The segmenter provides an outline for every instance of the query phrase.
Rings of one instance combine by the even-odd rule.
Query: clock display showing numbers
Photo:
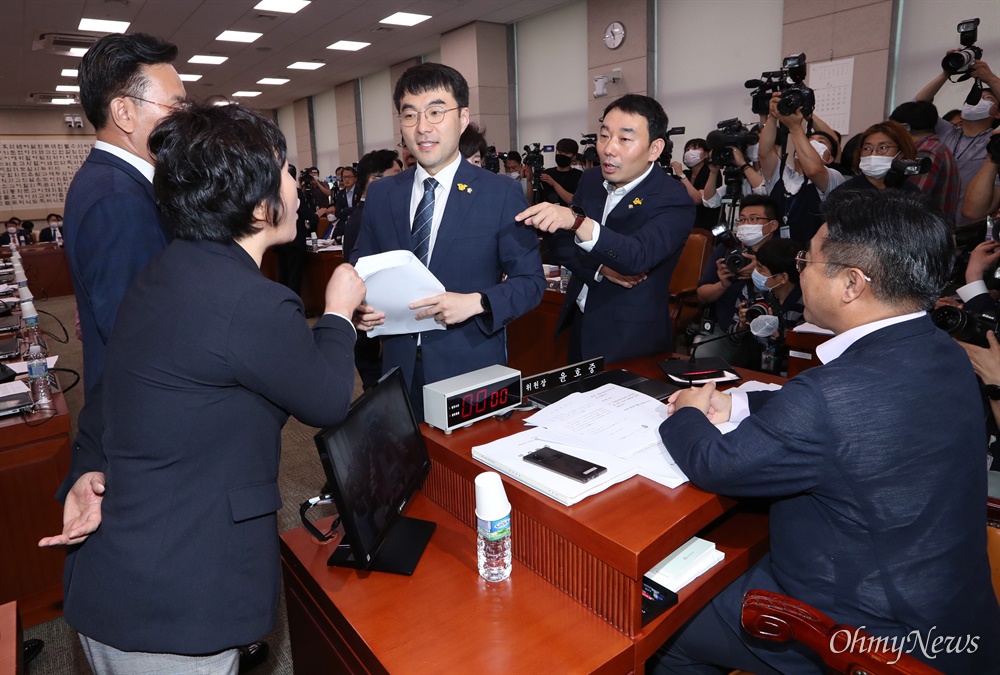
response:
[[[491,415],[496,411],[504,409],[520,403],[520,376],[516,376],[453,395],[447,399],[447,426],[450,427]]]

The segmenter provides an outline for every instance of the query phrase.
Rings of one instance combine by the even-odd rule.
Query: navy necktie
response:
[[[411,232],[411,244],[414,255],[426,266],[429,261],[429,250],[432,220],[434,211],[435,189],[438,185],[437,181],[431,177],[424,179],[424,193],[413,219],[413,226]]]

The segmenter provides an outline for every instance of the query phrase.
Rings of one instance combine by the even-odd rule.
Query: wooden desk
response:
[[[23,656],[23,635],[16,601],[0,605],[0,675],[23,675],[24,671]]]
[[[618,659],[595,664],[579,653],[569,668],[505,662],[504,672],[546,671],[601,672],[643,672],[644,663],[662,643],[722,589],[759,559],[767,550],[767,516],[738,508],[735,501],[699,490],[688,484],[672,490],[638,476],[568,508],[506,476],[502,477],[513,508],[513,554],[516,562],[511,585],[532,572],[572,599],[628,641],[628,664],[620,668]],[[335,650],[335,643],[352,643],[363,669],[342,661],[349,672],[381,671],[412,671],[417,661],[386,661],[432,640],[436,653],[486,651],[473,630],[461,630],[480,611],[494,611],[485,597],[476,598],[472,606],[454,604],[452,589],[479,581],[474,566],[474,477],[489,468],[471,458],[471,447],[523,430],[523,412],[504,422],[490,419],[448,435],[422,425],[433,466],[421,492],[465,528],[465,539],[431,542],[441,548],[440,556],[470,556],[468,567],[444,578],[429,613],[448,617],[449,631],[441,624],[425,629],[382,617],[381,630],[395,635],[392,649],[371,644],[378,640],[379,602],[366,595],[365,586],[380,576],[326,570],[327,549],[308,555],[310,545],[301,530],[282,535],[287,595],[296,594],[296,611],[309,615],[290,622],[296,667],[307,673],[314,657],[303,653],[318,645],[322,634],[326,650]],[[696,533],[713,541],[726,553],[725,561],[681,591],[679,604],[647,625],[641,626],[641,581],[643,574]],[[505,621],[495,623],[511,647],[531,639],[534,628],[530,621]],[[618,364],[641,374],[664,379],[653,359]],[[373,615],[360,625],[348,613],[355,594],[370,601],[363,609]],[[459,663],[455,669],[423,668],[435,672],[478,672],[480,663]],[[414,584],[424,583],[425,569],[439,565],[423,560],[412,578]],[[303,646],[295,633],[307,624],[312,647]],[[399,585],[395,602],[408,602],[409,586]],[[558,630],[575,633],[576,623],[552,621]],[[498,648],[497,660],[522,656],[520,647],[513,656]],[[599,640],[595,649],[608,646]]]
[[[315,252],[309,251],[306,256],[306,262],[302,280],[301,296],[307,312],[313,315],[321,316],[325,309],[325,294],[327,285],[336,267],[344,262],[344,257],[342,251],[333,251]]]
[[[70,470],[70,419],[64,396],[57,392],[52,395],[57,414],[41,412],[24,417],[14,416],[0,418],[0,529],[4,540],[0,550],[0,603],[17,600],[24,625],[30,627],[59,616],[62,611],[62,578],[65,553],[62,549],[41,549],[36,546],[40,538],[60,532],[62,528],[62,506],[53,498],[63,478]]]
[[[785,342],[789,349],[788,378],[793,377],[805,370],[821,364],[815,352],[816,347],[830,339],[833,335],[799,332],[788,330],[785,334]]]
[[[524,377],[546,372],[567,364],[569,331],[564,331],[556,340],[555,331],[559,314],[565,295],[557,290],[546,289],[539,306],[511,322],[507,327],[508,366],[520,371]]]
[[[70,295],[74,293],[71,276],[64,249],[53,243],[45,243],[24,246],[17,248],[21,255],[24,270],[28,285],[36,299]],[[9,258],[9,252],[5,247],[5,252]]]

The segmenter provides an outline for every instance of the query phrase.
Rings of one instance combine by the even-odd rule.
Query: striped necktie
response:
[[[438,183],[433,177],[429,177],[424,180],[424,193],[414,217],[411,235],[411,244],[413,253],[426,266],[429,262],[429,249],[431,233],[431,228],[434,211],[435,191]]]

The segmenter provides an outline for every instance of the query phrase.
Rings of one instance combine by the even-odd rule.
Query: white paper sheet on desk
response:
[[[660,443],[659,426],[667,417],[667,407],[651,397],[610,383],[590,392],[574,393],[530,416],[524,422],[529,425],[542,427],[573,439],[574,444],[623,458]]]
[[[793,332],[800,333],[805,333],[825,335],[834,335],[833,331],[823,328],[807,322],[805,322],[792,328]]]
[[[531,429],[497,440],[485,445],[472,447],[472,457],[567,506],[575,504],[635,475],[637,470],[631,461],[571,445],[560,444],[542,435],[546,431],[541,429]],[[605,473],[584,484],[524,460],[525,455],[544,446],[548,446],[574,456],[593,462],[606,468]]]
[[[17,374],[23,374],[27,373],[27,363],[23,361],[14,361],[10,362],[6,362],[6,365]],[[58,355],[54,356],[49,356],[46,360],[48,369],[52,369],[55,365],[58,359]]]
[[[365,282],[367,289],[365,303],[386,314],[384,323],[369,332],[369,336],[392,335],[445,329],[444,325],[438,324],[431,316],[417,321],[414,317],[420,310],[409,310],[409,303],[446,292],[443,285],[410,251],[397,250],[360,258],[354,267]]]
[[[29,391],[27,384],[22,380],[15,380],[5,383],[0,383],[0,398],[21,394]]]

